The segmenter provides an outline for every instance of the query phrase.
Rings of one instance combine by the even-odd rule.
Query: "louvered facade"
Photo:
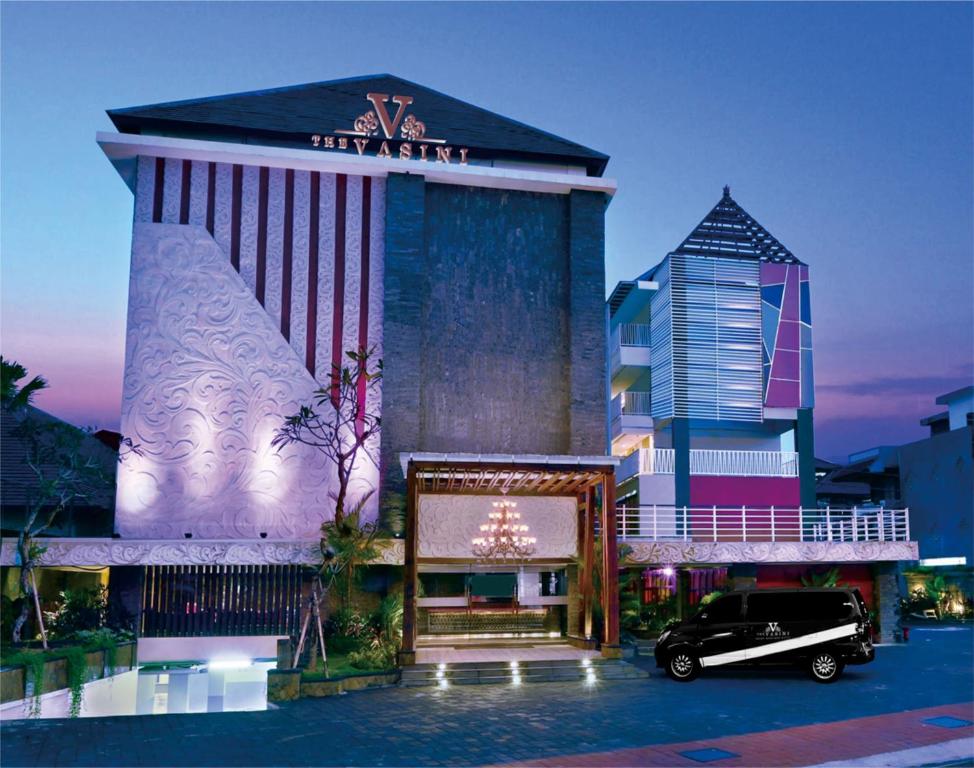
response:
[[[763,421],[761,335],[761,307],[759,262],[721,257],[696,256],[675,253],[667,257],[665,265],[666,278],[652,300],[654,339],[652,359],[652,415],[654,419],[677,417],[714,420]]]

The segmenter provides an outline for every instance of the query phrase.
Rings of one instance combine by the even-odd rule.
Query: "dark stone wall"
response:
[[[389,494],[404,490],[404,481],[398,459],[399,451],[416,449],[420,444],[420,414],[422,319],[428,291],[428,282],[425,261],[425,181],[422,176],[409,174],[388,174],[386,191],[383,346],[382,428],[380,438],[380,475],[384,506],[389,503]]]
[[[424,312],[422,353],[421,438],[424,450],[508,453],[565,453],[569,443],[570,418],[571,352],[569,345],[569,290],[567,197],[563,196],[428,184],[426,198],[427,269],[430,276],[430,294]]]
[[[570,247],[569,270],[570,281],[569,308],[570,336],[570,428],[567,452],[574,454],[603,454],[608,444],[606,389],[606,344],[604,242],[604,219],[607,199],[603,193],[574,190],[569,194]]]
[[[384,490],[403,487],[397,456],[402,451],[571,454],[603,454],[605,450],[604,216],[606,197],[596,193],[546,194],[423,183],[422,177],[390,174],[387,189],[383,417],[382,445]]]

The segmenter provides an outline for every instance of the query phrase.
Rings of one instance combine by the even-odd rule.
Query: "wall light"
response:
[[[253,659],[238,658],[238,659],[229,658],[227,659],[216,659],[208,661],[206,667],[212,670],[218,670],[241,669],[249,667],[253,665]]]

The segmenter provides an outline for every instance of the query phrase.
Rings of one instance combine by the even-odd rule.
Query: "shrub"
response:
[[[51,638],[57,640],[69,639],[79,632],[97,630],[103,628],[107,619],[108,603],[107,590],[102,585],[92,588],[74,590],[68,589],[59,592],[59,606],[53,611],[45,613],[48,631]]]
[[[394,644],[388,642],[376,641],[366,647],[350,653],[347,658],[349,664],[357,669],[369,671],[391,669],[396,666],[396,656],[397,650]]]

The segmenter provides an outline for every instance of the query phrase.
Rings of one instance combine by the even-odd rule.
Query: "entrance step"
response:
[[[444,647],[459,648],[493,648],[502,647],[511,648],[556,645],[563,645],[567,642],[563,636],[519,637],[473,637],[469,638],[452,635],[437,636],[433,635],[423,635],[417,639],[417,648],[440,648]]]
[[[399,685],[404,687],[461,685],[470,684],[502,684],[585,680],[592,679],[594,683],[601,680],[644,679],[648,677],[648,673],[622,660],[596,658],[588,660],[588,665],[578,659],[543,661],[521,661],[513,668],[511,662],[475,662],[436,664],[419,664],[403,668]]]
[[[635,648],[635,655],[640,656],[654,656],[657,640],[645,640],[641,639],[637,641]]]

